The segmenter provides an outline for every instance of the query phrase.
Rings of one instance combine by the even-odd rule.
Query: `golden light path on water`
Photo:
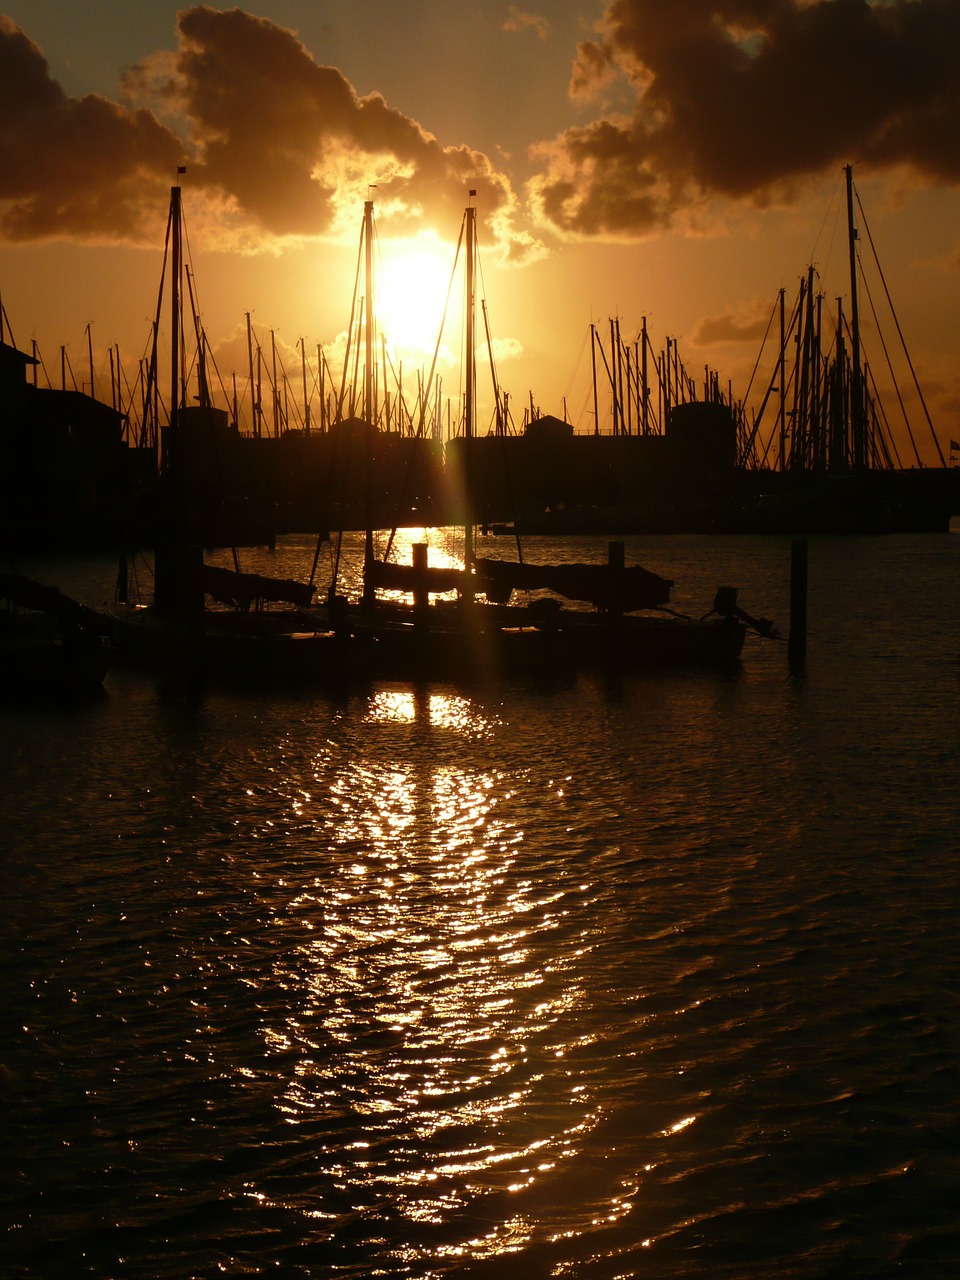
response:
[[[525,831],[507,816],[517,780],[491,760],[485,769],[469,765],[498,726],[469,697],[447,692],[384,689],[370,695],[362,727],[366,751],[341,755],[326,742],[313,757],[312,777],[288,778],[289,825],[308,831],[319,873],[282,907],[277,923],[297,927],[278,954],[268,982],[280,987],[285,1018],[260,1027],[265,1046],[284,1071],[277,1104],[287,1125],[302,1129],[314,1167],[315,1194],[301,1188],[279,1204],[340,1231],[345,1217],[392,1218],[392,1253],[408,1262],[508,1254],[555,1230],[539,1219],[538,1206],[551,1195],[537,1184],[577,1159],[603,1114],[597,1087],[568,1054],[589,1054],[596,1036],[577,1024],[594,939],[570,932],[571,894],[589,892],[589,885],[533,878],[524,854]],[[607,1225],[629,1211],[637,1185],[629,1178],[603,1206],[599,1218]],[[397,1218],[411,1224],[409,1251],[398,1245]],[[577,1234],[567,1207],[556,1239]],[[599,1222],[595,1197],[588,1200],[586,1230]]]
[[[112,672],[103,698],[65,709],[5,707],[5,1002],[5,1280],[61,1275],[374,1277],[539,1277],[767,1280],[772,1276],[950,1276],[960,1253],[955,1207],[960,1164],[956,1093],[956,799],[960,786],[956,649],[960,539],[950,536],[812,542],[811,651],[805,675],[788,674],[781,650],[753,649],[740,671],[470,685],[383,686],[264,695],[174,685]],[[783,545],[752,539],[726,573],[734,539],[659,540],[656,562],[671,577],[743,582],[745,602],[773,600],[772,617],[784,617]],[[304,537],[260,565],[290,576],[316,549]],[[36,578],[70,584],[59,568]]]

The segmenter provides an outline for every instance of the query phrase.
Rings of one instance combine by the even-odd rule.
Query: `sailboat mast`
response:
[[[181,187],[172,186],[168,230],[170,249],[171,339],[171,389],[168,416],[169,428],[162,440],[161,470],[169,474],[174,472],[178,466],[177,422],[181,400],[180,395],[180,350],[181,346],[180,325],[181,316],[180,301],[182,247],[181,242]],[[160,300],[158,300],[157,322],[154,327],[154,399],[158,399],[159,389],[156,384],[156,336],[159,331]]]
[[[248,374],[251,402],[252,428],[254,437],[259,438],[260,434],[254,369],[252,335],[251,316],[249,310],[245,314],[248,363]]]
[[[469,204],[465,212],[466,240],[466,371],[464,407],[465,461],[465,523],[464,564],[468,583],[474,560],[474,538],[472,514],[470,460],[471,442],[474,435],[476,370],[475,353],[475,283],[476,233],[476,209]]]
[[[172,186],[169,224],[171,253],[171,393],[168,428],[165,439],[161,469],[164,477],[162,506],[155,549],[154,574],[154,602],[159,614],[196,621],[202,612],[204,596],[202,581],[203,549],[196,537],[196,511],[185,499],[180,415],[184,402],[182,346],[182,221],[181,188]]]
[[[375,594],[369,568],[374,560],[373,541],[373,437],[373,335],[374,314],[373,279],[373,200],[368,200],[364,202],[363,230],[365,282],[365,358],[364,381],[364,419],[368,425],[367,444],[365,462],[365,503],[366,507],[364,552],[365,568],[363,597],[365,605],[372,606]]]
[[[305,351],[305,338],[301,337],[300,341],[301,349],[301,366],[302,388],[304,411],[304,424],[306,434],[310,435],[311,423],[310,402],[308,397],[307,382],[307,367]]]
[[[854,222],[852,164],[845,166],[847,209],[851,298],[851,359],[852,363],[851,404],[851,422],[853,463],[856,470],[862,469],[865,464],[865,440],[863,406],[856,258],[856,240],[858,235]]]
[[[596,344],[597,338],[595,326],[591,321],[590,328],[591,362],[592,388],[594,423],[594,436],[600,435],[599,422],[597,377],[596,356]]]
[[[364,205],[365,291],[365,365],[364,388],[364,418],[370,424],[374,422],[373,388],[374,303],[373,292],[373,201],[367,200]]]
[[[92,325],[88,322],[86,329],[88,348],[88,359],[90,383],[90,389],[89,394],[92,399],[96,398],[95,376],[94,367],[92,345]]]
[[[170,411],[171,425],[175,425],[175,419],[180,408],[179,369],[180,343],[180,284],[181,262],[181,189],[178,185],[171,188],[171,402]]]
[[[642,359],[641,378],[643,399],[642,404],[642,431],[644,436],[649,435],[649,401],[648,378],[648,346],[647,319],[645,314],[642,318],[641,333],[641,345]]]

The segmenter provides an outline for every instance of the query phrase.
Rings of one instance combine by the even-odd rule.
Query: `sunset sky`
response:
[[[431,347],[467,192],[476,189],[486,300],[500,373],[518,419],[531,393],[542,412],[568,415],[580,430],[593,430],[588,327],[619,317],[623,336],[633,341],[645,316],[655,347],[674,337],[691,373],[710,366],[743,397],[781,286],[790,304],[811,262],[830,312],[848,291],[842,167],[850,163],[898,318],[941,443],[960,435],[960,377],[956,357],[960,294],[960,0],[554,0],[548,5],[442,0],[257,0],[246,10],[122,0],[8,0],[0,17],[0,295],[18,346],[36,340],[51,380],[59,386],[61,343],[80,382],[86,367],[86,325],[90,323],[98,370],[115,345],[130,379],[145,348],[155,305],[169,189],[181,164],[187,225],[204,325],[223,373],[245,370],[244,312],[250,311],[260,339],[272,330],[288,367],[300,342],[334,352],[349,319],[362,204],[373,185],[384,285],[404,289],[411,272],[424,283],[405,320],[391,307],[395,341]],[[879,381],[887,381],[868,299],[861,297],[865,351]],[[936,458],[923,415],[915,406],[910,414],[923,460]],[[884,296],[861,228],[862,252],[878,312]],[[895,327],[882,320],[891,357],[903,378]],[[408,368],[427,360],[409,349]]]

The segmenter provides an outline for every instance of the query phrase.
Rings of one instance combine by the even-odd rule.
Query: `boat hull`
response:
[[[0,693],[6,699],[46,697],[56,698],[87,694],[101,689],[106,676],[110,658],[110,646],[98,635],[63,636],[47,620],[5,616],[0,631]]]
[[[676,617],[643,615],[619,617],[589,611],[561,610],[536,624],[526,608],[502,609],[477,605],[474,609],[453,607],[449,610],[432,608],[418,620],[412,610],[388,609],[371,621],[364,661],[369,674],[391,678],[481,678],[554,676],[591,670],[654,670],[672,667],[721,666],[738,662],[742,652],[747,628],[738,618],[717,618],[699,621]]]
[[[367,679],[440,680],[554,677],[586,670],[635,670],[731,664],[739,661],[747,628],[734,619],[689,620],[671,617],[629,616],[615,619],[594,612],[562,611],[536,626],[526,609],[432,607],[419,617],[414,609],[379,605],[370,611],[358,608],[339,618],[335,629],[324,613],[290,615],[280,611],[246,615],[210,611],[192,624],[164,618],[150,609],[114,609],[111,614],[117,658],[120,662],[204,679],[269,684],[342,686]]]
[[[364,675],[363,652],[366,645],[355,636],[340,634],[280,610],[248,614],[208,611],[192,622],[166,618],[151,608],[114,607],[109,616],[118,662],[126,665],[205,680],[258,684],[339,684]]]
[[[109,639],[96,612],[65,595],[56,588],[12,572],[0,574],[0,598],[5,602],[0,614],[0,692],[5,697],[59,697],[86,693],[100,688],[105,678],[111,655]]]

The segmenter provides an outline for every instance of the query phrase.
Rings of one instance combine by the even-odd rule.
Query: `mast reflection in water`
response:
[[[381,686],[353,694],[255,697],[212,691],[198,699],[133,676],[110,675],[104,698],[71,709],[2,707],[6,1035],[2,1050],[7,1107],[5,1276],[578,1276],[945,1276],[960,1252],[954,1209],[960,1166],[955,1090],[959,1022],[955,971],[957,796],[960,792],[959,539],[955,536],[813,541],[807,674],[790,676],[782,645],[749,648],[740,672],[580,680],[562,689]],[[635,554],[677,580],[735,581],[777,619],[786,617],[788,544],[771,539],[658,539]]]

